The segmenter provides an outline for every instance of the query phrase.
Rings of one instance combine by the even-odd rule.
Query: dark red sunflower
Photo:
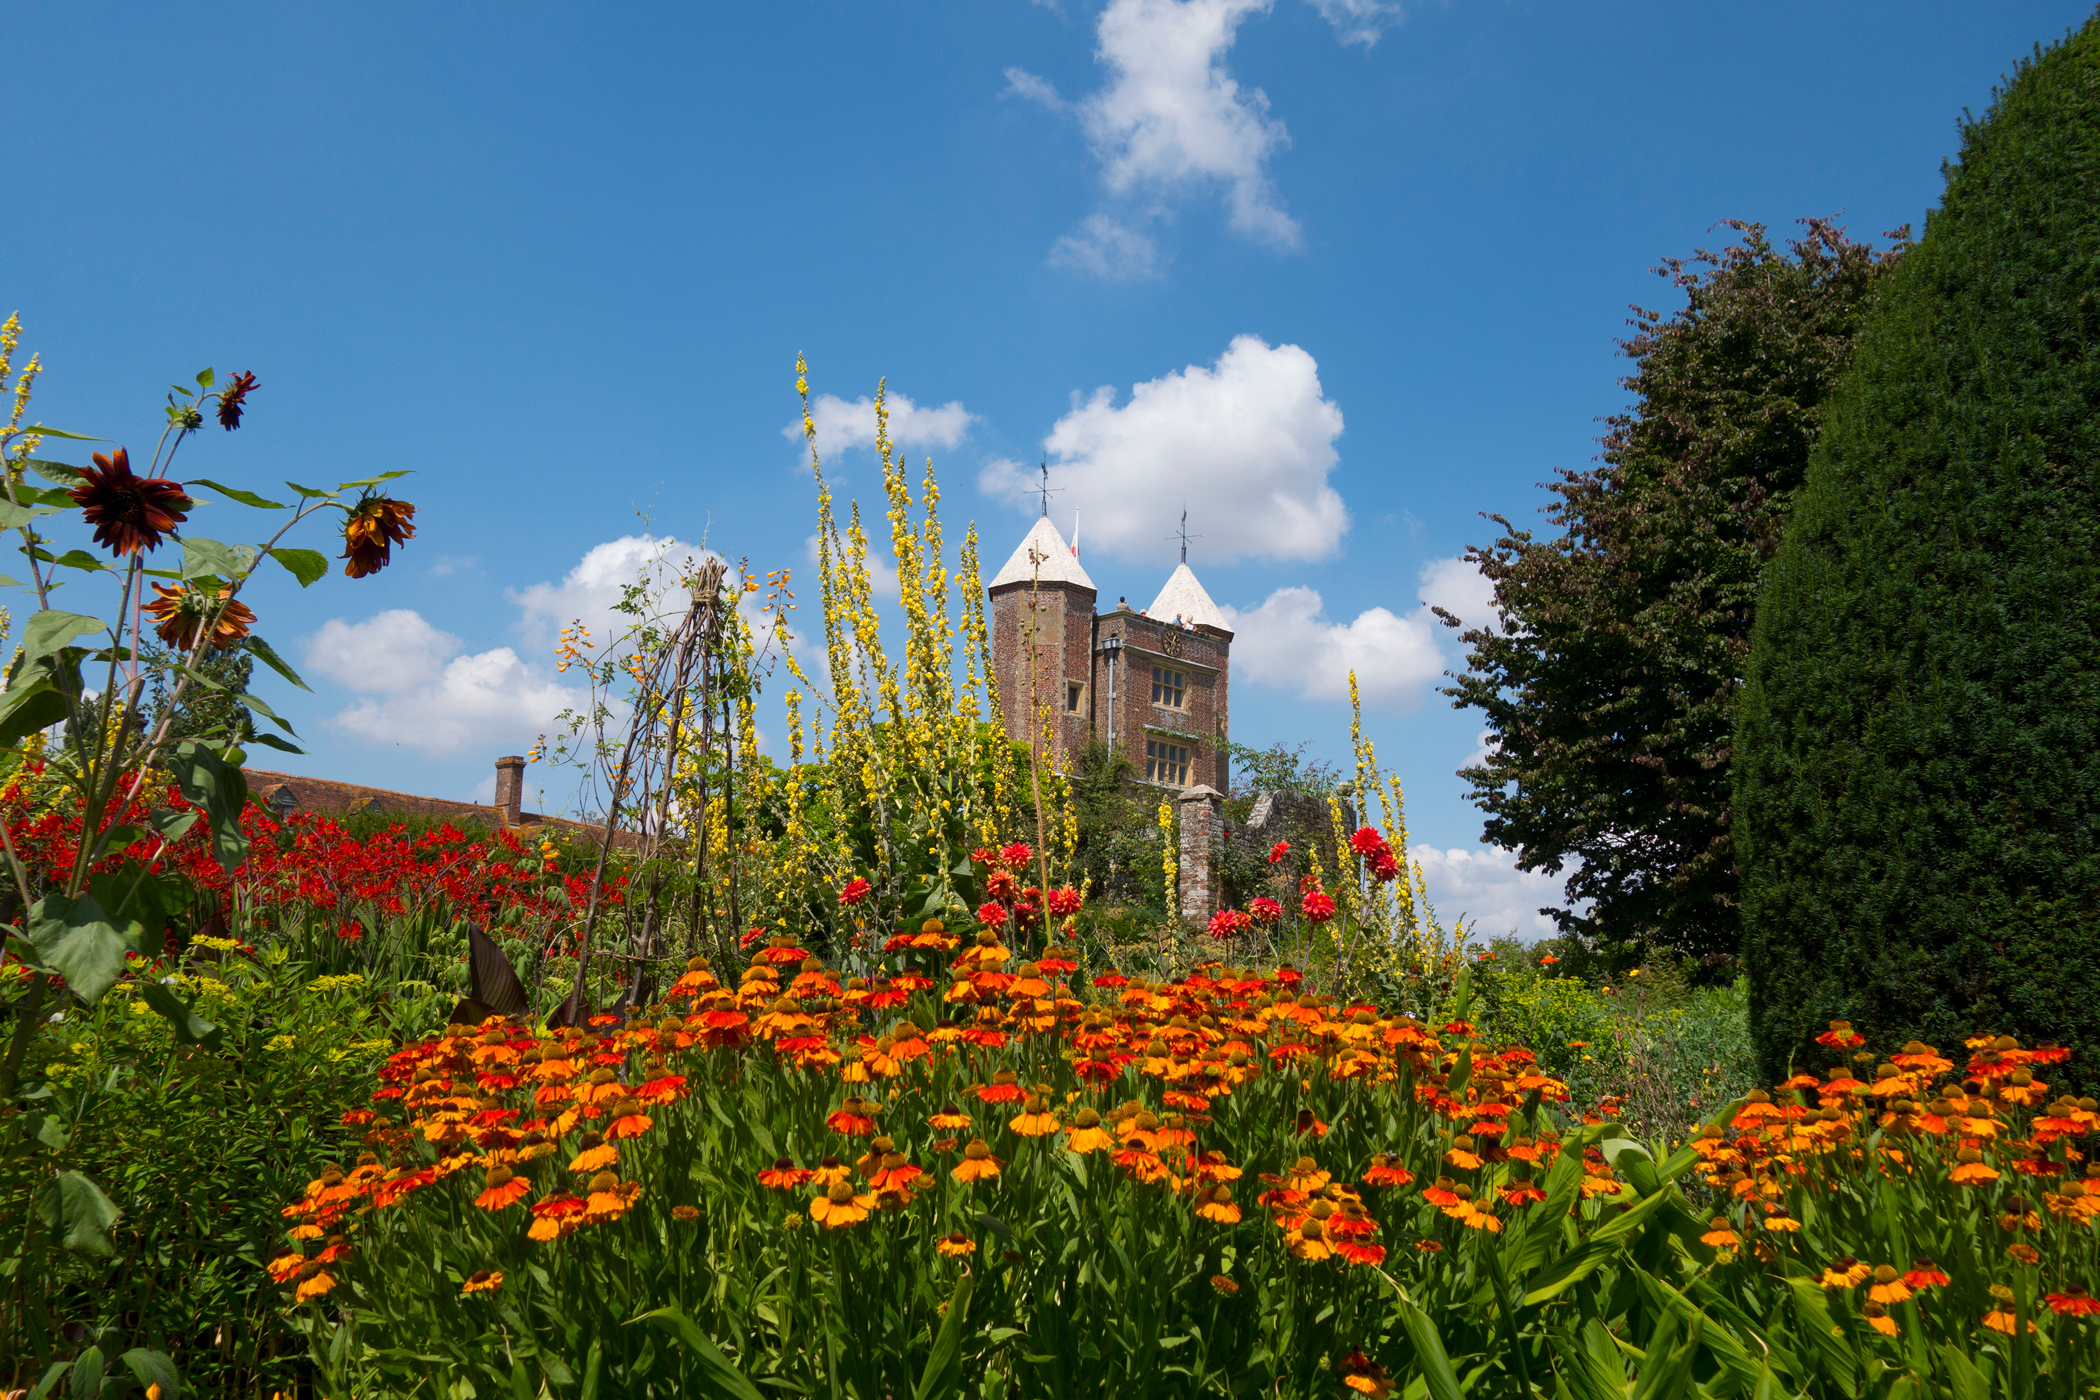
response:
[[[120,447],[112,455],[93,454],[94,466],[82,470],[83,484],[70,490],[74,500],[82,507],[86,521],[94,527],[94,540],[119,556],[156,548],[184,522],[193,502],[179,483],[161,477],[142,478],[132,474],[127,449]]]
[[[154,583],[155,598],[143,609],[158,621],[157,633],[166,644],[185,653],[195,648],[200,637],[209,632],[211,650],[233,649],[248,634],[256,619],[252,611],[239,601],[224,601],[225,589],[209,592],[190,586],[171,588]]]
[[[255,375],[251,372],[236,374],[231,383],[218,394],[219,406],[217,412],[219,424],[226,430],[231,431],[239,427],[245,404],[246,395],[257,387]]]
[[[376,573],[390,562],[390,548],[414,537],[413,519],[416,509],[413,504],[382,496],[368,495],[352,509],[344,531],[346,549],[340,557],[347,560],[345,573],[352,578],[360,578]]]

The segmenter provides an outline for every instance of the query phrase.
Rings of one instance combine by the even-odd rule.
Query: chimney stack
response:
[[[513,755],[500,757],[496,761],[496,778],[494,802],[501,823],[505,828],[521,825],[523,813],[522,808],[526,759],[522,756]]]

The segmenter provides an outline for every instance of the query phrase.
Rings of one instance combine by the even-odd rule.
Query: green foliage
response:
[[[255,657],[244,650],[207,652],[193,668],[220,689],[197,685],[188,688],[180,704],[175,703],[165,672],[155,672],[150,682],[146,727],[151,731],[166,720],[169,740],[194,737],[229,738],[236,743],[248,743],[255,734],[254,716],[239,700],[248,691],[254,672]]]
[[[1156,791],[1134,784],[1134,769],[1126,754],[1112,751],[1095,735],[1076,752],[1069,780],[1077,840],[1070,867],[1073,884],[1088,881],[1089,929],[1117,941],[1131,941],[1168,920],[1159,876],[1161,856]]]
[[[1848,1018],[1879,1043],[1917,1038],[1948,1046],[1981,1029],[2063,1041],[2089,1069],[2100,1043],[2100,651],[2100,129],[2100,19],[2019,69],[1984,119],[1969,124],[1940,209],[1887,285],[1829,413],[1792,526],[1764,585],[1741,711],[1735,775],[1753,1017],[1765,1072],[1777,1073],[1830,1018]]]
[[[189,1393],[287,1388],[304,1368],[298,1342],[281,1323],[276,1292],[261,1268],[281,1244],[281,1197],[297,1192],[352,1141],[339,1119],[375,1087],[371,1072],[398,1032],[432,1024],[409,988],[389,988],[399,1021],[385,1019],[361,977],[308,978],[281,949],[252,960],[233,953],[231,940],[203,940],[169,983],[126,981],[91,1007],[73,1004],[49,1035],[35,1040],[22,1075],[29,1130],[0,1139],[0,1219],[16,1223],[0,1236],[0,1307],[13,1331],[5,1351],[24,1368],[84,1356],[75,1337],[96,1337],[113,1364],[127,1346],[176,1356]],[[33,1198],[61,1189],[107,1196],[101,1249],[65,1237],[85,1226],[84,1212],[52,1212],[49,1225],[21,1229]],[[185,1014],[179,1022],[147,1002],[151,993],[170,1000]],[[0,997],[18,1003],[26,978],[7,980]]]
[[[1594,940],[1672,948],[1721,960],[1736,952],[1739,934],[1727,777],[1736,689],[1749,642],[1759,572],[1774,551],[1823,417],[1823,398],[1846,363],[1869,294],[1893,261],[1822,220],[1805,220],[1806,234],[1782,253],[1756,224],[1733,223],[1737,244],[1658,267],[1687,298],[1674,316],[1640,310],[1624,349],[1636,368],[1623,383],[1637,401],[1610,421],[1598,468],[1561,472],[1547,520],[1564,533],[1542,540],[1497,515],[1503,538],[1467,556],[1495,586],[1498,620],[1466,618],[1469,671],[1445,692],[1483,713],[1493,742],[1486,761],[1463,772],[1486,815],[1485,840],[1518,851],[1520,868],[1555,873],[1572,866],[1560,928]]]
[[[1512,940],[1499,940],[1473,972],[1477,1026],[1489,1042],[1530,1047],[1548,1073],[1567,1085],[1574,1104],[1616,1104],[1621,1119],[1638,1138],[1674,1148],[1719,1107],[1758,1085],[1749,1029],[1747,980],[1716,986],[1695,986],[1668,960],[1658,960],[1594,981],[1564,974],[1558,964],[1538,965],[1540,944],[1528,949]]]

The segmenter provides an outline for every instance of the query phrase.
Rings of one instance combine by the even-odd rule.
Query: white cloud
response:
[[[447,554],[439,554],[429,565],[427,571],[431,577],[443,577],[466,573],[481,573],[478,556],[455,556]]]
[[[1260,683],[1293,690],[1310,699],[1347,699],[1349,672],[1355,671],[1363,704],[1369,708],[1403,710],[1417,708],[1445,664],[1432,630],[1434,619],[1419,613],[1402,617],[1381,606],[1368,609],[1346,624],[1328,621],[1319,592],[1303,586],[1278,589],[1253,611],[1223,608],[1235,634],[1232,648],[1235,674]]]
[[[358,693],[358,698],[330,721],[374,743],[403,745],[437,757],[476,751],[512,752],[551,726],[557,714],[577,701],[578,695],[554,681],[551,670],[526,664],[509,646],[465,656],[460,638],[436,628],[413,610],[396,609],[355,624],[330,619],[305,645],[307,667]]]
[[[1499,630],[1499,616],[1494,603],[1494,586],[1473,564],[1461,556],[1432,561],[1423,568],[1417,597],[1426,606],[1439,607],[1460,620],[1461,631],[1474,629]]]
[[[1538,910],[1564,904],[1563,878],[1516,869],[1514,852],[1497,848],[1441,848],[1409,844],[1409,857],[1421,864],[1424,882],[1432,905],[1447,927],[1462,916],[1469,929],[1476,930],[1480,941],[1512,934],[1528,942],[1558,934],[1556,923]]]
[[[1053,246],[1049,258],[1051,265],[1085,273],[1105,281],[1137,281],[1158,276],[1159,253],[1154,239],[1140,228],[1101,212],[1089,217],[1076,232],[1062,236]]]
[[[885,396],[891,442],[901,447],[953,447],[962,440],[975,417],[957,400],[938,407],[920,407],[904,394],[892,393]],[[877,423],[875,400],[865,396],[851,402],[825,393],[813,402],[810,415],[816,426],[815,444],[820,460],[830,461],[849,448],[874,446]],[[782,428],[782,435],[800,443],[804,430],[799,420]]]
[[[1335,29],[1339,38],[1346,44],[1360,44],[1368,48],[1376,43],[1387,25],[1399,21],[1401,6],[1381,0],[1311,0],[1315,7]]]
[[[1458,767],[1461,769],[1483,766],[1499,749],[1499,743],[1491,729],[1483,729],[1477,734],[1474,749]]]
[[[1087,546],[1124,558],[1163,557],[1164,539],[1187,506],[1201,560],[1227,563],[1242,557],[1313,560],[1332,553],[1350,524],[1342,498],[1326,481],[1338,459],[1334,444],[1343,430],[1342,410],[1322,392],[1314,358],[1296,345],[1269,346],[1256,336],[1242,335],[1212,367],[1192,366],[1134,386],[1129,402],[1117,407],[1114,390],[1105,386],[1058,421],[1043,442],[1052,457],[1060,509],[1081,511]],[[980,472],[980,489],[1025,505],[1033,474],[1019,463],[1000,458]]]
[[[1383,607],[1368,608],[1346,623],[1329,620],[1319,592],[1303,585],[1278,589],[1254,610],[1223,609],[1235,632],[1233,651],[1236,672],[1250,681],[1295,691],[1308,699],[1346,699],[1350,670],[1355,670],[1363,705],[1373,709],[1411,710],[1419,706],[1448,663],[1438,641],[1447,630],[1429,609],[1439,605],[1467,620],[1481,615],[1482,597],[1492,597],[1485,580],[1461,558],[1429,561],[1421,570],[1417,609],[1403,616]]]
[[[1048,80],[1017,67],[1009,67],[1003,71],[1008,85],[1002,96],[1011,96],[1040,105],[1053,112],[1063,112],[1069,106]]]
[[[602,646],[626,633],[635,620],[616,609],[628,587],[644,580],[668,612],[682,612],[686,602],[679,580],[715,554],[671,536],[624,536],[593,547],[559,583],[539,583],[505,593],[522,611],[517,630],[529,648],[541,654],[551,654],[561,629],[579,619],[589,630],[592,646]]]

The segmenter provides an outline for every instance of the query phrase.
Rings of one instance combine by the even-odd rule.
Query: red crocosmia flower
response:
[[[994,929],[1003,928],[1009,920],[1009,911],[1002,905],[995,902],[988,902],[979,906],[976,912],[976,917],[979,923]]]
[[[1289,852],[1290,847],[1287,841],[1279,840],[1272,847],[1269,853],[1268,859],[1271,864],[1279,863],[1285,859]]]
[[[1032,848],[1023,842],[1015,842],[1000,848],[1000,860],[1008,869],[1018,869],[1028,863],[1034,855]]]
[[[739,937],[738,944],[740,949],[747,950],[767,933],[763,927],[755,927]]]
[[[1367,825],[1358,828],[1350,838],[1351,847],[1359,856],[1366,857],[1374,856],[1387,848],[1386,840],[1376,827]]]
[[[864,878],[856,877],[841,890],[838,897],[841,906],[849,907],[857,905],[863,901],[871,891],[871,884]]]
[[[1305,893],[1301,902],[1302,913],[1312,923],[1323,923],[1331,919],[1337,911],[1337,905],[1333,898],[1318,890]]]
[[[195,503],[177,482],[164,478],[134,476],[130,466],[127,448],[119,447],[112,455],[93,454],[94,465],[82,470],[82,484],[70,490],[74,501],[83,508],[84,520],[94,527],[94,541],[120,556],[153,550],[174,533]]]
[[[1279,902],[1267,896],[1259,896],[1250,901],[1248,913],[1253,921],[1265,926],[1271,926],[1277,923],[1282,915],[1282,908]]]
[[[1083,901],[1077,890],[1067,886],[1052,891],[1049,896],[1049,909],[1052,914],[1059,917],[1067,917],[1078,913],[1082,907]]]

